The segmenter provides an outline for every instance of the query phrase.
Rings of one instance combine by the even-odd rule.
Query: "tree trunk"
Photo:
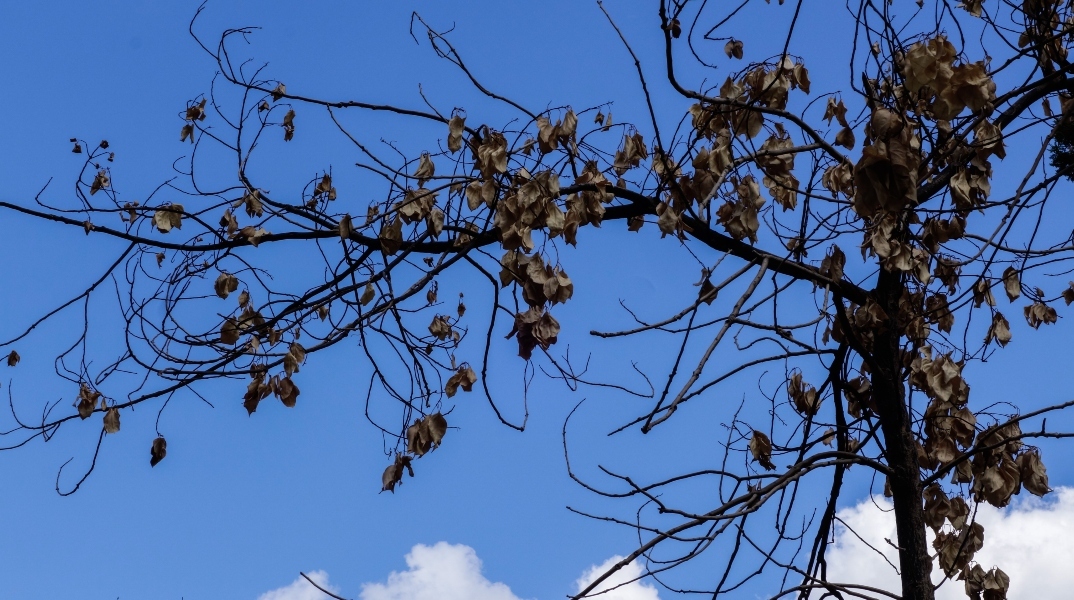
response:
[[[872,374],[872,386],[886,448],[887,463],[892,472],[889,481],[896,521],[902,586],[903,600],[934,600],[934,591],[931,579],[932,563],[927,542],[919,468],[917,462],[916,447],[902,381],[902,363],[900,357],[900,333],[895,325],[899,299],[904,289],[902,274],[881,268],[875,293],[877,301],[889,316],[887,327],[875,335],[874,358],[881,371]]]

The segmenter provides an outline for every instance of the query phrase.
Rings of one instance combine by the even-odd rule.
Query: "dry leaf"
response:
[[[214,284],[215,293],[221,298],[226,299],[229,294],[237,290],[239,282],[235,276],[229,273],[222,272],[217,278]]]
[[[772,446],[770,439],[764,433],[754,430],[749,443],[749,448],[754,460],[767,470],[775,470],[775,465],[771,462]]]
[[[184,209],[183,205],[173,203],[167,207],[159,209],[155,212],[152,220],[155,227],[162,233],[169,233],[174,228],[182,229],[182,213]]]
[[[155,467],[158,463],[164,459],[167,453],[166,449],[167,445],[166,441],[164,437],[158,437],[153,440],[151,447],[151,459],[150,461],[151,467]]]
[[[106,412],[103,421],[104,431],[109,434],[117,433],[120,429],[120,418],[118,409],[111,407]]]

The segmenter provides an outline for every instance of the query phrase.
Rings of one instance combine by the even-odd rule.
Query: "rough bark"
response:
[[[900,334],[895,325],[899,299],[903,290],[902,274],[881,269],[875,293],[876,300],[889,316],[888,327],[875,335],[874,355],[875,361],[880,370],[872,374],[873,392],[884,438],[887,462],[892,473],[889,479],[896,521],[903,599],[908,600],[934,600],[934,590],[931,579],[932,562],[929,554],[924,517],[920,473],[917,462],[915,438],[911,430],[905,391],[901,375]]]

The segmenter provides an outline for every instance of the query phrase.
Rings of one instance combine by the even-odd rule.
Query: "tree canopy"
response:
[[[617,71],[634,104],[614,98],[586,107],[548,81],[556,100],[508,97],[498,83],[526,74],[512,64],[490,74],[470,68],[467,53],[494,51],[495,42],[413,15],[409,34],[457,78],[460,99],[444,106],[420,92],[413,103],[383,103],[374,86],[352,101],[293,86],[247,51],[253,27],[206,33],[193,18],[190,33],[218,70],[209,87],[177,102],[175,176],[152,190],[125,190],[115,151],[107,141],[69,140],[82,165],[71,195],[46,189],[34,199],[0,200],[0,209],[125,246],[91,285],[37,314],[8,315],[26,328],[1,342],[16,369],[22,353],[51,351],[71,395],[58,403],[10,394],[15,426],[4,434],[9,451],[61,434],[61,426],[101,428],[92,457],[79,475],[58,474],[57,492],[71,495],[88,479],[101,449],[128,411],[195,397],[213,380],[223,380],[253,419],[270,398],[300,410],[303,366],[325,353],[350,351],[370,373],[359,385],[340,372],[340,383],[362,387],[369,423],[386,437],[389,453],[379,488],[408,494],[404,481],[436,467],[434,450],[452,443],[452,413],[461,396],[481,397],[505,427],[524,430],[531,410],[526,390],[535,377],[550,378],[582,403],[643,399],[649,408],[610,430],[650,432],[677,418],[711,422],[711,436],[696,443],[719,450],[704,469],[636,475],[571,462],[569,418],[563,431],[567,471],[584,489],[638,506],[637,520],[591,514],[637,531],[639,544],[577,597],[636,560],[667,589],[729,596],[763,574],[778,573],[777,597],[934,598],[936,585],[961,585],[970,598],[1004,599],[1010,581],[1001,568],[973,561],[986,540],[974,506],[1006,506],[1021,489],[1041,497],[1051,491],[1038,440],[1070,436],[1044,426],[1047,417],[1074,404],[1057,398],[1026,411],[1021,402],[972,390],[963,370],[1033,343],[1030,330],[1058,325],[1059,311],[1074,301],[1074,284],[1065,282],[1074,241],[1062,195],[1074,173],[1074,82],[1066,48],[1074,38],[1074,6],[1061,0],[807,3],[659,1],[641,11],[653,37],[646,53],[617,24],[620,9],[597,5],[618,41],[598,67]],[[894,504],[902,589],[880,590],[852,581],[829,581],[825,558],[844,488],[852,480],[868,481]],[[629,273],[628,247],[698,273],[693,287],[658,291],[660,315],[643,298],[607,298],[576,275],[596,268]],[[350,154],[303,176],[300,194],[277,193],[292,144],[314,118],[330,124]],[[576,287],[605,305],[616,329],[567,327]],[[568,352],[571,341],[587,337],[615,349],[618,372],[590,375],[588,358]],[[37,339],[39,324],[80,309],[85,326],[69,339]],[[143,433],[153,466],[169,458],[167,442],[191,434],[159,429]],[[804,22],[831,22],[828,48],[795,42]],[[675,579],[697,559],[708,565],[706,589],[684,589]],[[520,375],[526,383],[520,398],[497,395],[495,381]],[[779,33],[738,23],[771,14],[788,24]],[[738,401],[724,391],[742,379],[757,384]],[[342,187],[343,169],[361,172],[361,186]],[[388,115],[384,131],[369,129],[365,115]],[[534,16],[556,44],[554,18]],[[94,335],[122,343],[97,351]],[[119,310],[119,322],[97,315]]]

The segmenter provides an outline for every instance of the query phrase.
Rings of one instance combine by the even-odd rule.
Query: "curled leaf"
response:
[[[463,135],[465,124],[465,118],[455,115],[450,119],[448,124],[449,128],[449,133],[447,141],[449,151],[453,153],[459,151],[463,145]]]
[[[1043,496],[1052,490],[1049,488],[1047,472],[1045,467],[1040,458],[1039,452],[1035,450],[1028,450],[1017,458],[1017,463],[1020,471],[1022,483],[1026,490],[1035,495],[1039,496]]]
[[[169,233],[174,228],[182,229],[182,214],[184,210],[183,205],[174,203],[167,207],[159,209],[155,212],[152,220],[154,225],[160,233]]]
[[[764,433],[754,430],[749,443],[749,448],[754,460],[767,470],[775,470],[775,465],[771,462],[772,446],[770,439]]]
[[[9,354],[7,358],[7,364],[10,368],[16,366],[21,359],[20,355],[16,351],[12,350]]]
[[[236,277],[230,273],[222,272],[217,278],[214,284],[215,293],[221,298],[226,299],[229,294],[236,291],[239,283]]]
[[[167,445],[166,441],[164,437],[158,437],[153,440],[151,447],[151,458],[150,463],[151,467],[155,467],[160,461],[164,459],[167,453],[166,449]]]
[[[103,421],[104,431],[109,434],[117,433],[120,429],[120,418],[118,409],[111,407],[106,412]]]
[[[1021,286],[1017,270],[1013,267],[1009,267],[1002,273],[1002,278],[1005,291],[1011,303],[1021,295]]]

